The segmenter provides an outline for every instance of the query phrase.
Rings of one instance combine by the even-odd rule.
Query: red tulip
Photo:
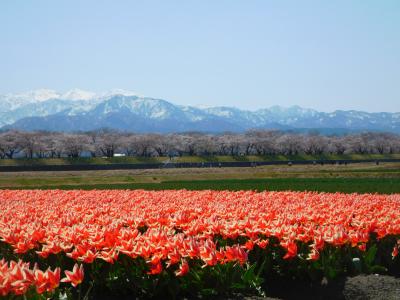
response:
[[[186,275],[189,271],[189,265],[187,261],[186,260],[182,260],[181,264],[180,265],[179,270],[178,270],[175,272],[176,276],[182,276]]]
[[[70,271],[65,271],[65,273],[66,277],[61,280],[61,282],[70,282],[73,287],[75,287],[80,284],[81,284],[84,278],[84,272],[83,265],[78,266],[78,264],[75,264],[72,272]]]

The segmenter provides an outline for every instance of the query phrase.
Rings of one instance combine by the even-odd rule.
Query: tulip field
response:
[[[329,281],[339,277],[363,273],[380,273],[400,275],[400,194],[385,195],[300,192],[212,191],[165,190],[161,191],[129,190],[69,190],[1,190],[0,195],[0,297],[7,299],[88,299],[158,298],[205,297],[228,295],[233,292],[261,296],[268,295],[269,281],[276,280],[296,279],[308,282],[319,282],[324,278]]]

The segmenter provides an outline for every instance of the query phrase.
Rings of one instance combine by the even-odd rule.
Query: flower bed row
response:
[[[400,195],[340,194],[306,192],[198,191],[76,191],[1,191],[0,197],[0,295],[4,297],[23,295],[38,299],[47,297],[78,299],[105,296],[168,297],[224,294],[235,291],[263,294],[268,291],[268,280],[294,278],[307,281],[320,281],[323,277],[330,279],[347,274],[379,272],[400,275],[398,252],[400,245]]]

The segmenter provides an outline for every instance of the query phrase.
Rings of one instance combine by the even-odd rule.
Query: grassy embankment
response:
[[[285,155],[261,156],[186,156],[174,158],[172,162],[192,163],[211,162],[227,162],[246,161],[250,162],[255,161],[280,161],[303,160],[351,160],[374,159],[400,159],[400,154],[357,154],[339,155],[329,154],[317,156],[301,154],[302,155],[283,156]],[[167,157],[119,157],[107,158],[97,157],[95,158],[57,158],[27,159],[23,158],[13,159],[6,159],[0,160],[0,165],[58,165],[81,164],[129,164],[152,163],[162,163],[169,160]]]

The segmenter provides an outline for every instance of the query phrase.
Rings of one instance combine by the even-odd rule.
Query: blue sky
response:
[[[134,90],[143,95],[167,99],[177,104],[196,105],[222,105],[253,109],[275,105],[299,105],[326,111],[338,109],[357,109],[369,111],[400,111],[400,1],[370,1],[366,0],[352,1],[251,1],[220,0],[144,1],[79,1],[5,0],[0,2],[0,94],[42,88],[49,88],[61,91],[78,88],[100,92],[115,88]]]

